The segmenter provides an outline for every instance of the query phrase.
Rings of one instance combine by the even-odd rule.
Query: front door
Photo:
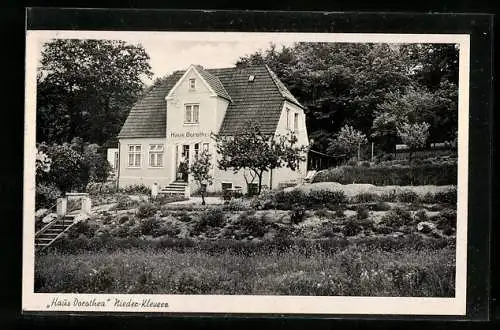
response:
[[[177,164],[176,171],[176,178],[177,180],[181,180],[187,182],[188,177],[189,161],[190,146],[188,145],[182,145],[182,147],[180,151],[177,145],[177,147],[176,158],[177,156],[176,163]],[[180,156],[179,158],[179,154],[180,152]]]

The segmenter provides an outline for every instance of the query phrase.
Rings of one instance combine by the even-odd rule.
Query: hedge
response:
[[[343,184],[360,183],[371,184],[380,186],[391,185],[457,185],[457,170],[458,168],[456,164],[425,164],[417,166],[374,166],[370,167],[352,166],[344,166],[333,168],[318,172],[313,178],[312,182],[337,182]]]

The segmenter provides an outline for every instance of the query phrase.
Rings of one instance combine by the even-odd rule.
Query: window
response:
[[[196,80],[194,78],[190,78],[192,79],[189,79],[189,89],[195,89],[196,85]]]
[[[299,117],[298,113],[295,113],[294,116],[294,130],[297,131],[299,126]]]
[[[152,167],[163,167],[163,158],[164,146],[161,144],[151,144],[149,147],[149,166]]]
[[[129,145],[128,162],[128,166],[131,167],[140,167],[141,165],[141,145]]]
[[[290,125],[289,118],[290,109],[286,108],[286,129],[290,129]]]
[[[199,105],[186,105],[185,110],[185,118],[184,122],[187,124],[198,124],[199,122]]]
[[[199,153],[199,143],[196,143],[194,146],[194,151],[195,157],[197,157]]]

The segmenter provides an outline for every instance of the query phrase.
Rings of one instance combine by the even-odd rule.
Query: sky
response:
[[[207,68],[219,68],[235,66],[237,60],[241,57],[255,52],[259,50],[264,50],[270,47],[270,41],[254,41],[252,42],[244,41],[169,41],[159,42],[145,39],[140,42],[150,57],[150,64],[154,75],[153,79],[164,76],[173,72],[173,71],[186,69],[190,64],[197,64]],[[282,45],[291,45],[291,42],[282,42],[276,41],[275,43],[280,49]],[[147,84],[151,81],[144,80]]]
[[[245,32],[165,32],[151,31],[147,32],[135,31],[94,31],[63,30],[59,31],[27,31],[27,53],[35,56],[28,55],[29,60],[39,62],[35,58],[40,55],[41,45],[54,38],[102,39],[122,40],[131,44],[140,44],[144,47],[150,58],[151,69],[154,75],[150,80],[143,76],[144,83],[151,84],[155,79],[169,74],[176,70],[184,70],[192,64],[197,64],[207,68],[233,67],[240,57],[251,54],[259,50],[267,50],[272,42],[279,49],[283,46],[291,46],[297,41],[320,42],[385,42],[395,44],[403,42],[456,42],[457,37],[452,35],[423,35],[359,34],[353,33],[349,34],[325,33]]]

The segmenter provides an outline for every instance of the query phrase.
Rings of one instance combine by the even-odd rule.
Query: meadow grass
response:
[[[210,252],[197,249],[179,251],[168,249],[159,250],[134,248],[125,250],[70,253],[51,251],[36,257],[35,270],[35,292],[96,293],[212,294],[295,295],[368,296],[415,296],[454,297],[455,275],[455,249],[450,247],[435,249],[387,251],[355,245],[349,245],[336,249],[311,251],[292,247],[286,250],[259,251],[243,255],[233,251]]]

